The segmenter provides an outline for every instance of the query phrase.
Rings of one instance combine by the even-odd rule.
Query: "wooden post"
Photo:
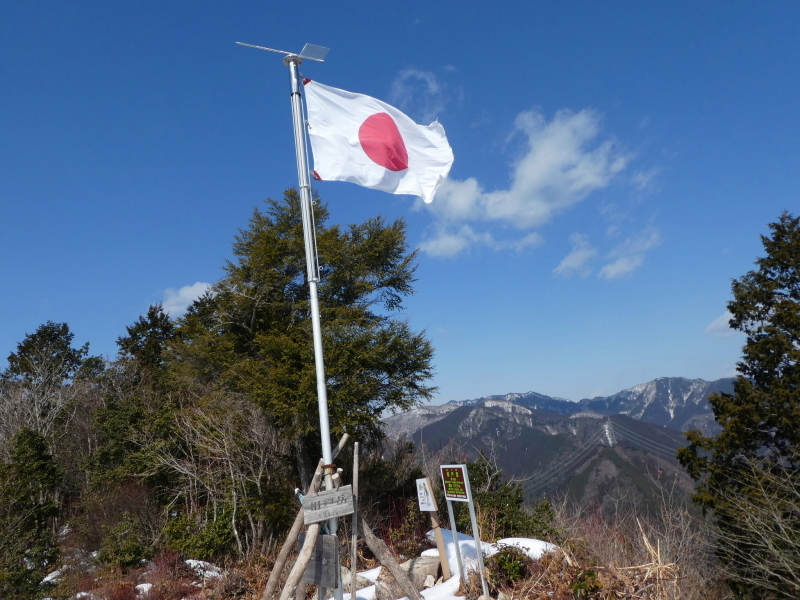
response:
[[[271,572],[266,586],[260,600],[270,600],[275,592],[287,560],[294,547],[296,541],[304,523],[304,510],[301,506],[294,523],[280,552]],[[322,466],[325,462],[320,460],[307,493],[315,493],[319,488],[323,472]],[[345,433],[340,440],[333,452],[334,459],[344,446],[349,438],[349,434]]]
[[[423,598],[410,579],[407,573],[401,568],[388,548],[382,540],[376,536],[363,518],[358,521],[358,529],[365,540],[366,544],[375,555],[383,566],[386,567],[389,572],[410,600],[423,600]]]
[[[293,567],[290,572],[280,597],[280,600],[289,600],[293,595],[306,567],[310,561],[314,552],[316,542],[320,528],[320,523],[314,523],[308,527],[304,544]]]
[[[416,480],[418,496],[418,503],[420,511],[427,512],[430,516],[439,555],[443,576],[445,580],[450,579],[451,575],[449,567],[449,563],[438,517],[438,507],[436,503],[431,482],[429,478],[425,477]]]
[[[449,567],[449,563],[443,538],[439,519],[437,511],[430,511],[429,513],[434,531],[435,538],[440,557],[440,561],[442,568],[443,576],[445,580],[450,579],[452,575]]]
[[[357,558],[358,522],[358,500],[359,450],[359,443],[355,441],[354,446],[353,471],[352,479],[353,493],[353,504],[354,510],[351,525],[352,530],[351,551],[351,600],[356,600]]]

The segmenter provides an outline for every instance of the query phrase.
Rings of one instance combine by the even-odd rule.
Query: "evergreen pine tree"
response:
[[[120,356],[135,359],[144,368],[148,370],[158,369],[162,367],[164,362],[164,355],[168,342],[174,337],[175,327],[169,316],[164,311],[162,305],[158,303],[149,307],[146,315],[141,316],[131,325],[126,327],[127,335],[118,338],[117,343],[120,349]]]
[[[10,447],[11,463],[0,466],[0,598],[32,598],[39,589],[39,584],[48,567],[54,564],[57,554],[53,532],[53,521],[58,515],[57,489],[61,481],[62,474],[47,448],[46,440],[39,434],[29,429],[23,429],[11,441]]]
[[[719,394],[708,399],[722,430],[716,437],[704,437],[697,431],[688,432],[689,447],[680,449],[679,459],[698,483],[695,501],[715,515],[720,532],[720,554],[731,568],[737,590],[759,596],[775,594],[795,598],[800,591],[800,569],[792,574],[793,566],[800,566],[800,513],[797,501],[800,496],[800,219],[784,212],[776,223],[769,224],[773,235],[761,237],[767,255],[756,261],[757,269],[732,282],[733,300],[727,305],[731,315],[730,326],[747,335],[733,395]],[[764,510],[773,512],[765,522],[775,524],[779,531],[770,532],[763,526],[753,527],[749,524],[754,514]]]
[[[287,190],[283,202],[268,200],[266,213],[255,209],[248,228],[239,232],[234,245],[235,261],[225,265],[226,274],[210,292],[190,307],[180,323],[177,366],[206,381],[212,381],[259,404],[285,437],[294,440],[303,481],[319,457],[319,429],[314,361],[300,204],[296,190]],[[319,290],[331,428],[336,437],[346,431],[364,441],[381,437],[378,421],[385,410],[404,410],[430,397],[434,389],[425,383],[432,375],[432,346],[423,333],[415,333],[399,315],[404,297],[413,293],[416,252],[408,252],[404,222],[387,223],[379,217],[343,228],[326,225],[328,210],[319,203],[315,208],[321,280]]]

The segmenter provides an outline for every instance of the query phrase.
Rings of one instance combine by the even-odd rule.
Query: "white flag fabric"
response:
[[[321,180],[346,181],[392,193],[420,196],[426,203],[431,201],[437,189],[446,179],[454,160],[453,153],[441,124],[437,121],[427,126],[420,126],[403,113],[390,105],[368,96],[349,92],[304,79],[308,117],[308,126],[314,162],[314,178]]]

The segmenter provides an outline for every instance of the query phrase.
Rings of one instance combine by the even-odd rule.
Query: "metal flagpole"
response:
[[[310,295],[313,336],[320,424],[323,458],[325,465],[332,465],[332,453],[330,437],[326,386],[318,296],[319,271],[318,267],[312,203],[304,119],[302,104],[302,84],[298,68],[302,61],[299,55],[287,55],[283,61],[289,68],[291,92],[291,100],[297,163],[300,193],[307,269]],[[331,468],[326,468],[326,489],[332,489],[331,474]]]
[[[332,458],[326,385],[318,295],[319,272],[313,215],[304,115],[302,104],[302,83],[299,72],[299,66],[303,59],[298,55],[287,55],[284,59],[284,63],[289,69],[293,123],[302,213],[303,227],[310,298],[320,426],[323,460],[326,466],[325,471],[326,489],[333,489],[332,474]],[[336,600],[342,600],[343,596],[341,577],[337,577],[339,583],[333,594]],[[328,521],[329,534],[336,535],[338,527],[337,519],[333,518]],[[324,590],[320,588],[320,600],[324,599]]]
[[[236,42],[241,45],[284,54],[284,64],[289,68],[292,113],[301,206],[310,300],[317,387],[322,454],[325,467],[325,487],[329,490],[334,488],[332,477],[333,471],[327,396],[318,295],[319,272],[311,192],[306,135],[302,97],[302,83],[298,68],[304,59],[323,62],[329,49],[307,43],[299,55],[266,47]],[[337,575],[338,583],[334,593],[335,600],[343,600],[341,576]],[[338,528],[338,520],[334,517],[328,521],[329,534],[336,535]],[[319,588],[319,599],[324,600],[326,594],[324,588]]]
[[[319,273],[309,173],[308,157],[302,99],[302,83],[299,72],[299,66],[304,58],[315,61],[322,62],[330,49],[307,43],[299,54],[297,54],[236,41],[239,45],[285,54],[284,63],[289,69],[292,112],[304,237],[310,298],[320,425],[323,458],[325,465],[331,465],[325,469],[326,481],[326,489],[332,489],[332,453],[330,435],[326,385],[322,345],[318,292]],[[334,533],[336,529],[335,518],[331,522]]]

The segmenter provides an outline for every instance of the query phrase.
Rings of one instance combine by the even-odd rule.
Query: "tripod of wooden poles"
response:
[[[357,536],[360,535],[382,566],[386,568],[410,600],[422,600],[422,596],[416,588],[407,574],[399,565],[384,542],[374,534],[372,530],[362,517],[358,518],[358,444],[356,441],[354,451],[353,484],[354,506],[351,548],[351,599],[356,600],[356,588]],[[282,589],[279,600],[289,600],[301,589],[303,598],[305,586],[300,584],[303,573],[311,560],[320,530],[320,522],[308,525],[303,545]],[[271,572],[261,600],[273,600],[288,559],[304,525],[305,509],[301,506]],[[321,458],[306,494],[317,493],[324,474],[324,462]],[[337,456],[349,439],[349,435],[345,433],[332,452],[333,459]]]

